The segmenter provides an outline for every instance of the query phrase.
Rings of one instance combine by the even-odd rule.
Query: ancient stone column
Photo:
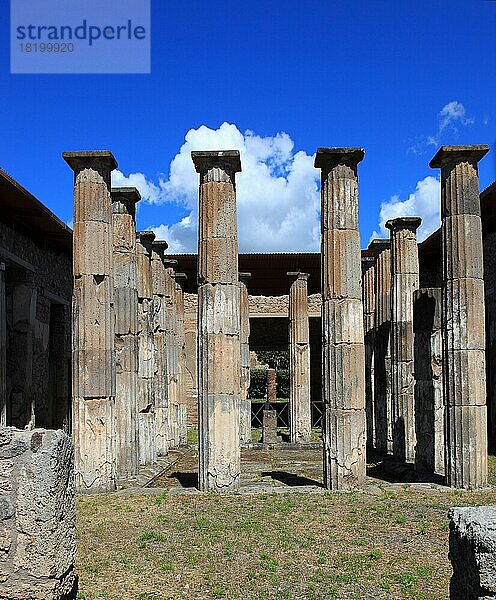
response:
[[[478,161],[490,150],[487,145],[473,146],[442,146],[430,163],[431,168],[441,168],[442,293],[443,385],[446,408],[446,479],[449,486],[472,489],[487,486],[487,426],[485,348],[483,259],[478,174]]]
[[[180,408],[179,407],[179,358],[177,326],[176,285],[174,273],[174,269],[177,265],[177,261],[164,257],[165,277],[165,299],[166,321],[166,364],[168,404],[169,438],[169,448],[175,448],[180,445],[179,436]]]
[[[73,435],[75,450],[76,488],[80,491],[106,491],[115,489],[116,477],[115,431],[115,392],[116,380],[114,340],[115,321],[114,302],[112,215],[110,184],[110,173],[118,164],[110,151],[92,151],[88,152],[64,152],[63,156],[75,174],[74,195],[74,231],[73,254],[74,281],[73,304],[73,381],[72,385],[73,401]]]
[[[6,325],[6,301],[5,278],[5,264],[0,262],[0,425],[5,427],[6,423],[7,387],[6,386],[6,356],[7,348]]]
[[[374,419],[375,447],[378,452],[385,454],[392,451],[391,408],[391,366],[390,343],[391,313],[391,256],[389,240],[381,239],[373,239],[370,244],[368,249],[372,252],[375,258],[375,321],[374,354],[373,360],[374,366]]]
[[[375,332],[375,257],[373,255],[362,257],[362,296],[364,315],[365,369],[365,399],[366,413],[367,435],[367,444],[369,448],[375,448],[374,393],[374,354]]]
[[[138,322],[138,304],[136,254],[136,204],[141,198],[137,189],[133,187],[115,188],[111,189],[112,207],[114,298],[115,322],[116,384],[115,407],[116,430],[115,435],[117,476],[126,479],[136,476],[138,471],[138,439],[137,416],[138,386],[137,374],[138,370],[138,346],[137,342]]]
[[[366,471],[365,368],[361,279],[361,254],[358,227],[358,188],[357,165],[363,159],[364,151],[358,148],[318,148],[314,166],[321,168],[322,292],[323,393],[324,410],[323,429],[324,461],[324,484],[329,489],[348,489],[363,485]]]
[[[393,456],[412,464],[415,460],[415,448],[416,444],[415,425],[414,376],[413,293],[419,286],[419,267],[416,231],[422,220],[417,217],[400,217],[386,222],[386,227],[390,230],[391,250],[391,269],[392,273],[391,286],[391,348],[392,368],[391,372]]]
[[[167,329],[168,325],[166,272],[164,253],[168,246],[166,241],[157,240],[152,243],[151,263],[153,296],[153,318],[154,360],[154,376],[153,380],[155,411],[155,443],[157,455],[164,456],[168,453],[169,445],[169,404],[167,378]]]
[[[198,383],[199,405],[199,488],[204,491],[230,491],[238,488],[240,481],[240,416],[240,325],[238,271],[238,253],[236,207],[235,174],[241,170],[239,151],[207,151],[203,152],[192,152],[192,158],[200,178],[199,200],[198,289]]]
[[[267,389],[266,396],[269,403],[277,400],[277,378],[276,369],[268,368],[267,371],[267,378],[266,385]]]
[[[186,386],[187,364],[185,332],[184,288],[187,278],[186,274],[182,273],[174,273],[175,284],[176,324],[176,344],[178,355],[178,391],[179,413],[179,421],[178,425],[179,433],[179,445],[185,445],[187,442],[187,405]]]
[[[241,356],[241,375],[240,398],[240,440],[242,444],[247,444],[251,442],[251,401],[248,397],[248,392],[250,385],[250,360],[249,339],[250,333],[249,310],[249,295],[247,286],[251,275],[250,273],[239,273],[240,301],[240,334]]]
[[[307,281],[310,274],[298,272],[290,272],[286,275],[290,278],[289,301],[289,342],[290,364],[290,392],[289,405],[290,437],[291,443],[302,443],[309,442],[311,438],[311,408],[310,385],[310,353],[309,330],[308,297],[308,288]]]
[[[152,244],[156,235],[150,231],[137,232],[136,245],[138,305],[138,430],[139,458],[140,465],[147,465],[156,462],[156,427],[154,378],[155,373],[154,321],[153,288],[151,262]]]
[[[417,444],[415,454],[415,469],[420,472],[444,474],[444,408],[442,384],[442,346],[441,323],[441,288],[422,288],[414,292],[414,345],[415,367],[414,371],[415,381],[415,420]]]

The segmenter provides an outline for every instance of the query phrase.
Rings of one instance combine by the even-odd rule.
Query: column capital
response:
[[[136,235],[137,240],[141,243],[148,253],[151,253],[152,248],[152,244],[155,239],[155,233],[152,231],[138,231]]]
[[[99,166],[105,168],[111,171],[117,168],[118,164],[111,151],[107,150],[101,150],[99,151],[94,150],[90,151],[66,151],[62,153],[62,156],[67,163],[74,171],[93,166]]]
[[[251,277],[251,273],[249,272],[240,272],[238,273],[239,281],[247,285]]]
[[[289,279],[293,282],[298,280],[307,281],[308,281],[309,277],[309,275],[310,274],[302,272],[297,271],[293,272],[287,272],[287,275]]]
[[[349,166],[356,167],[358,163],[362,161],[365,153],[364,149],[353,147],[348,148],[338,147],[319,147],[316,153],[314,165],[317,168],[331,168],[339,164],[345,164]]]
[[[485,144],[479,145],[446,146],[441,146],[428,165],[432,168],[441,168],[449,164],[455,164],[466,161],[478,163],[485,155],[489,150],[489,146]]]
[[[130,214],[134,219],[136,211],[136,203],[141,200],[141,196],[136,187],[116,187],[111,189],[111,197],[113,213],[116,214]]]
[[[166,256],[164,256],[163,259],[163,263],[166,268],[170,268],[174,269],[177,266],[178,262],[177,260],[169,258]]]
[[[178,273],[174,273],[174,278],[177,283],[184,289],[184,287],[188,278],[186,274],[182,272],[176,272]]]
[[[384,251],[390,249],[391,245],[389,239],[384,239],[374,238],[369,244],[368,249],[373,253],[375,258]]]
[[[163,240],[156,240],[152,241],[152,250],[162,255],[168,247],[168,245],[167,241]]]
[[[361,259],[362,271],[366,271],[367,270],[371,267],[375,265],[376,260],[375,256],[369,255],[365,255],[367,256],[362,256]]]
[[[419,217],[400,217],[388,220],[385,224],[386,228],[393,232],[405,229],[407,229],[415,233],[423,220]]]
[[[240,154],[238,150],[226,150],[222,151],[191,151],[191,157],[197,172],[204,175],[208,170],[216,167],[233,174],[241,171],[241,167]]]

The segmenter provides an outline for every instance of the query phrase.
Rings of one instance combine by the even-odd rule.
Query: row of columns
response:
[[[362,486],[365,476],[365,448],[367,435],[379,450],[388,451],[407,461],[415,460],[416,443],[413,303],[419,285],[418,256],[415,233],[420,221],[417,217],[389,220],[390,241],[377,241],[370,246],[374,260],[364,271],[365,293],[375,297],[362,301],[360,237],[358,231],[358,165],[365,153],[359,148],[318,148],[315,164],[321,171],[323,399],[324,483],[330,490]],[[237,244],[235,174],[242,169],[238,151],[192,152],[193,163],[200,176],[199,200],[198,343],[199,411],[199,487],[203,490],[235,490],[240,484],[240,440],[247,437],[246,395],[248,326],[240,311],[247,302],[246,282],[240,281],[237,266]],[[487,481],[483,277],[477,163],[487,151],[487,147],[442,147],[430,166],[441,167],[443,264],[441,327],[446,436],[446,472],[448,484],[460,487],[480,487]],[[80,488],[106,488],[115,478],[116,363],[114,354],[131,331],[113,322],[114,296],[121,294],[125,304],[134,294],[118,292],[114,280],[110,172],[117,164],[109,152],[64,154],[75,172],[74,347],[75,432]],[[158,446],[148,441],[158,439],[156,414],[163,410],[171,421],[171,398],[177,398],[181,379],[176,327],[177,319],[172,266],[164,264],[163,248],[154,244],[147,232],[137,237],[136,252],[138,434],[141,463],[153,459]],[[305,315],[306,281],[304,274],[292,274],[290,293],[292,400],[306,395],[308,367],[308,319]],[[310,430],[304,402],[292,402],[292,440],[304,439]],[[169,411],[164,411],[164,393],[152,384],[166,368]],[[366,430],[366,395],[374,389],[374,400],[367,403],[373,417]],[[167,359],[153,349],[165,339]],[[90,241],[96,239],[102,243],[96,248]],[[123,245],[116,253],[127,254]],[[167,451],[162,440],[160,452]]]
[[[118,481],[136,477],[140,465],[150,464],[185,439],[185,411],[180,378],[181,362],[184,358],[184,316],[178,313],[184,309],[182,284],[185,277],[174,273],[173,263],[165,257],[166,242],[156,241],[153,232],[136,232],[136,204],[141,199],[136,188],[111,188],[110,173],[118,165],[109,151],[67,152],[62,155],[74,172],[74,286],[73,309],[73,431],[76,453],[76,483],[79,491],[114,490]]]
[[[454,487],[477,488],[487,485],[487,418],[485,376],[485,324],[482,235],[477,163],[488,151],[488,146],[442,146],[429,165],[441,169],[441,198],[442,288],[420,288],[416,231],[421,221],[416,217],[404,217],[387,221],[386,226],[390,231],[390,240],[372,240],[364,266],[364,321],[366,325],[367,395],[369,446],[415,465],[418,470],[445,474],[447,484]],[[375,320],[371,326],[372,304]]]

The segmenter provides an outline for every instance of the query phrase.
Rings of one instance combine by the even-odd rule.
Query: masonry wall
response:
[[[6,362],[5,423],[23,428],[27,425],[55,428],[60,427],[70,431],[70,366],[71,354],[70,331],[70,317],[72,289],[72,259],[70,254],[43,247],[25,235],[0,221],[0,263],[5,264],[5,313],[2,317],[6,331]]]

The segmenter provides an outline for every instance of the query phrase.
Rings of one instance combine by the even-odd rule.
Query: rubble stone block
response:
[[[453,572],[450,583],[450,600],[488,600],[496,597],[496,506],[479,506],[477,507],[455,507],[450,510],[448,515],[450,523],[449,550],[449,558],[453,568]]]
[[[75,507],[74,450],[71,442],[65,432],[40,429],[22,431],[11,428],[1,428],[0,434],[5,442],[2,446],[3,454],[11,454],[12,458],[0,458],[0,469],[10,483],[1,490],[5,494],[0,499],[0,600],[69,600],[76,598],[77,578],[74,567],[76,549],[75,536]]]

